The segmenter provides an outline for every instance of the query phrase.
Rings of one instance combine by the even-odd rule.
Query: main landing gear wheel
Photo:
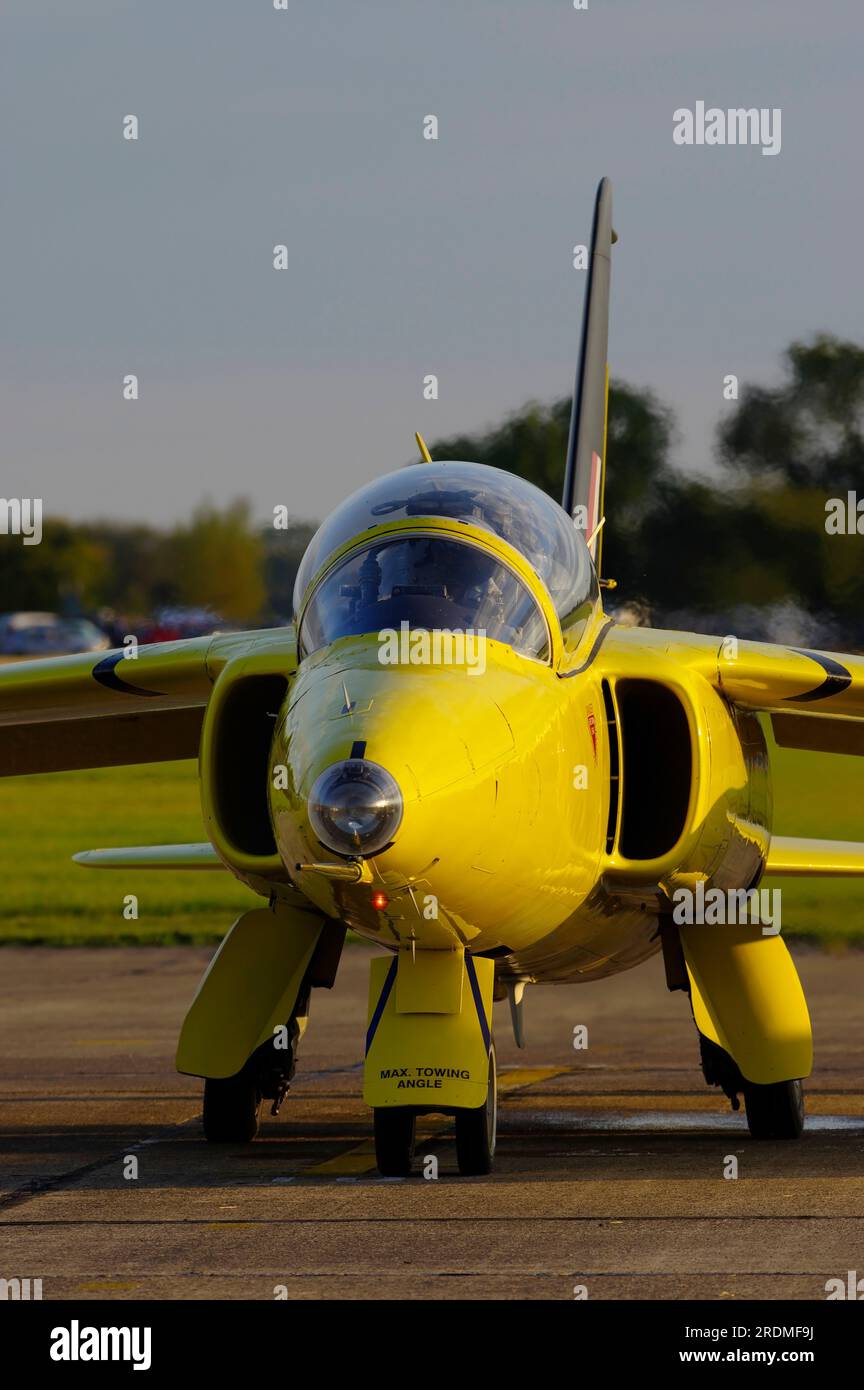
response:
[[[387,1177],[402,1177],[410,1174],[415,1146],[416,1112],[409,1107],[386,1107],[375,1107],[373,1112],[376,1164],[381,1175]]]
[[[496,1143],[497,1127],[497,1078],[495,1052],[492,1046],[489,1055],[489,1073],[486,1103],[476,1108],[457,1110],[455,1120],[457,1159],[460,1174],[468,1176],[489,1174],[492,1169]]]
[[[244,1070],[230,1078],[204,1079],[203,1126],[205,1138],[212,1143],[249,1143],[257,1136],[259,1125],[259,1114],[262,1098],[256,1079]]]
[[[762,1140],[779,1140],[799,1138],[804,1127],[804,1104],[803,1085],[799,1079],[761,1085],[745,1082],[743,1090],[748,1125],[752,1138]]]

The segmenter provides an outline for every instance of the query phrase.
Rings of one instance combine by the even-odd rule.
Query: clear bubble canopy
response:
[[[382,477],[361,488],[337,507],[312,538],[298,572],[294,594],[295,614],[299,611],[311,581],[331,555],[353,538],[362,541],[364,533],[384,523],[406,518],[443,517],[466,521],[505,540],[526,558],[547,588],[562,622],[596,594],[597,582],[584,535],[559,505],[534,485],[506,471],[471,462],[434,462],[406,467]]]

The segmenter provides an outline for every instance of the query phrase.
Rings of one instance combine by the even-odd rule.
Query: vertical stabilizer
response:
[[[601,553],[606,451],[606,434],[608,387],[608,337],[611,267],[611,245],[617,239],[612,227],[612,189],[609,179],[603,178],[598,187],[593,222],[579,361],[576,376],[567,452],[563,507],[582,524],[599,574]]]

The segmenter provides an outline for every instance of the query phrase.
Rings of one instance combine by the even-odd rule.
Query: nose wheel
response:
[[[487,1098],[481,1107],[456,1109],[455,1114],[455,1128],[457,1159],[460,1174],[466,1176],[486,1175],[492,1170],[497,1134],[497,1074],[494,1046],[489,1054]],[[401,1177],[410,1175],[415,1151],[417,1111],[411,1107],[376,1107],[373,1112],[376,1164],[381,1175],[387,1177]]]
[[[377,1168],[383,1177],[402,1177],[410,1174],[415,1147],[416,1113],[411,1107],[375,1107],[374,1112],[374,1137]]]
[[[477,1108],[457,1110],[455,1120],[457,1159],[460,1174],[467,1176],[486,1175],[492,1171],[497,1135],[497,1073],[494,1046],[490,1047],[487,1097],[485,1104]]]

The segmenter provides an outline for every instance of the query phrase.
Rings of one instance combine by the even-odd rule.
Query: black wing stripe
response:
[[[813,659],[826,673],[826,678],[820,685],[807,692],[787,698],[787,702],[807,702],[824,699],[838,694],[847,689],[852,681],[852,675],[842,664],[825,655],[807,650],[790,648],[794,653]]]
[[[99,662],[93,669],[92,673],[95,680],[107,688],[116,691],[141,697],[160,697],[165,693],[145,689],[126,682],[117,675],[115,669],[119,661],[124,660],[124,652],[112,653]]]

